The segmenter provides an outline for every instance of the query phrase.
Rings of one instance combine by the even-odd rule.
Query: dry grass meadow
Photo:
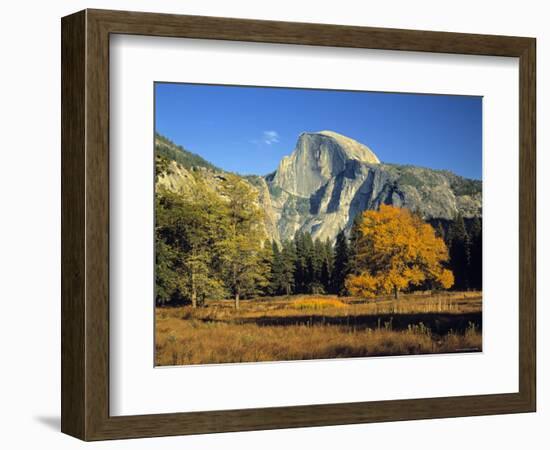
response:
[[[179,307],[156,307],[156,323],[155,361],[157,366],[223,363],[299,360],[482,351],[481,292],[457,292],[432,295],[428,293],[404,295],[398,300],[386,298],[365,301],[360,299],[318,295],[262,298],[242,301],[240,310],[235,310],[231,301],[210,301],[205,308]]]

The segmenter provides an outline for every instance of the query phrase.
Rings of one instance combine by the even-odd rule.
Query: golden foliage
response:
[[[409,210],[381,204],[379,211],[363,211],[359,225],[359,237],[356,244],[355,255],[355,265],[356,273],[349,275],[346,281],[346,287],[352,295],[370,298],[382,294],[397,293],[412,286],[418,286],[424,283],[447,289],[453,285],[454,279],[452,272],[444,268],[442,264],[449,260],[449,255],[444,241],[436,235],[432,226],[422,221],[419,216],[412,214]]]

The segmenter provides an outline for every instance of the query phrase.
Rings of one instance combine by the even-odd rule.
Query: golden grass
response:
[[[323,298],[314,297],[310,298],[301,298],[296,300],[289,304],[289,308],[296,308],[300,310],[317,310],[331,308],[345,308],[346,304],[338,299],[330,298]]]
[[[320,296],[283,297],[243,301],[241,309],[237,312],[229,301],[208,302],[208,307],[194,309],[190,307],[156,308],[156,327],[155,358],[157,365],[175,365],[316,359],[396,355],[480,351],[482,346],[480,323],[476,324],[477,318],[481,319],[481,293],[455,293],[437,296],[427,295],[409,295],[398,300],[386,299],[366,302],[359,299]]]

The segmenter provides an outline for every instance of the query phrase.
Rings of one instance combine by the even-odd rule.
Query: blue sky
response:
[[[223,86],[171,83],[155,83],[155,122],[156,131],[225,170],[246,174],[264,175],[275,170],[282,157],[291,153],[301,132],[331,130],[353,138],[370,147],[382,162],[409,164],[438,169],[447,169],[465,177],[481,179],[482,167],[482,98],[469,96],[425,95],[300,89]]]

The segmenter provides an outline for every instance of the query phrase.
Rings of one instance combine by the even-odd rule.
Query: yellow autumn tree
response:
[[[358,225],[359,236],[356,242],[355,255],[353,263],[354,272],[347,276],[345,284],[348,291],[353,295],[371,298],[375,296],[393,293],[396,299],[402,290],[425,283],[446,289],[450,288],[454,283],[453,273],[442,266],[450,258],[445,243],[441,238],[437,237],[432,226],[422,221],[422,219],[408,210],[387,205],[381,205],[379,211],[364,211]]]

